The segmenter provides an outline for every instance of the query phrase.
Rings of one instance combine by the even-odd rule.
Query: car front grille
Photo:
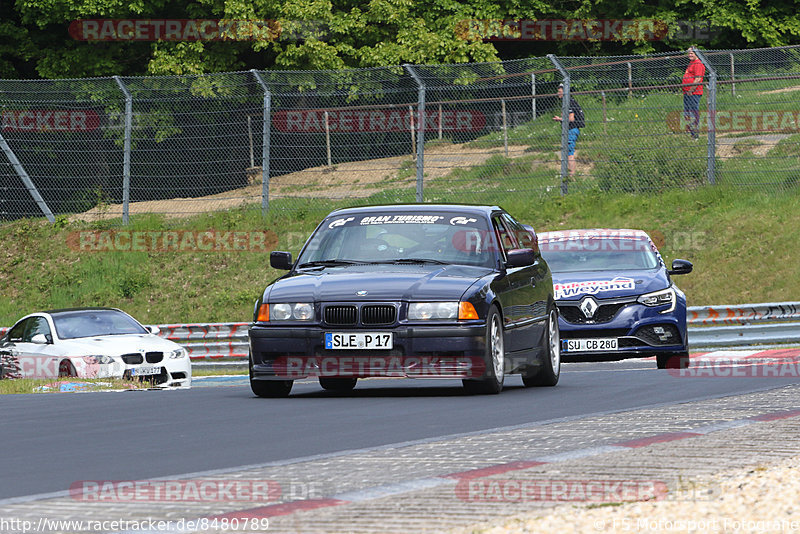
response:
[[[129,354],[123,354],[121,357],[125,364],[134,365],[143,363],[144,359],[142,354],[138,353],[131,353]]]
[[[559,311],[562,317],[566,321],[573,324],[600,324],[609,322],[614,319],[619,310],[630,303],[615,303],[613,304],[600,305],[591,318],[587,318],[578,306],[559,304]]]
[[[329,305],[324,308],[323,316],[325,324],[332,326],[388,326],[394,324],[397,318],[397,309],[395,305],[389,304],[365,304],[359,308],[357,305]]]
[[[145,354],[145,358],[148,363],[160,363],[163,359],[163,352],[148,352]]]
[[[357,310],[356,306],[350,305],[337,305],[333,306],[328,306],[325,308],[324,315],[325,322],[330,325],[339,326],[354,326],[357,322]]]
[[[366,326],[385,325],[390,325],[394,323],[396,318],[396,308],[391,305],[367,305],[362,307],[361,312],[361,323]]]

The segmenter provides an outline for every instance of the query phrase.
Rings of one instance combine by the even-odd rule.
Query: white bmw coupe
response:
[[[7,362],[15,362],[18,369],[4,369],[8,377],[15,375],[28,378],[80,377],[85,378],[117,378],[140,379],[158,387],[191,387],[191,364],[187,352],[182,346],[158,336],[158,326],[146,327],[121,310],[112,308],[80,308],[38,312],[22,317],[0,340],[0,357]]]

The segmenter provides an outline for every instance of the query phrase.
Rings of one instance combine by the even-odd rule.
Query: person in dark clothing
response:
[[[585,127],[585,121],[583,111],[577,100],[570,95],[569,104],[568,144],[568,167],[569,175],[572,176],[576,173],[576,161],[575,157],[576,143],[580,133],[580,128]],[[563,99],[564,92],[563,88],[563,84],[560,84],[557,92],[559,99]],[[561,122],[563,118],[559,115],[555,115],[552,120]]]

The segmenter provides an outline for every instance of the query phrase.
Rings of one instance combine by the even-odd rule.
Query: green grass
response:
[[[538,231],[593,227],[641,228],[664,238],[662,252],[668,262],[675,258],[687,258],[695,264],[694,273],[678,278],[678,285],[686,291],[691,305],[724,304],[800,300],[800,256],[793,230],[800,227],[800,195],[796,187],[779,194],[721,186],[705,186],[690,190],[671,190],[656,194],[609,194],[591,190],[561,197],[556,190],[538,199],[518,192],[492,189],[474,194],[474,202],[499,203],[524,222],[532,224]],[[0,276],[4,280],[0,309],[0,325],[9,326],[21,316],[36,310],[78,306],[112,306],[124,309],[145,323],[250,321],[254,302],[266,284],[281,274],[268,266],[268,252],[80,252],[67,246],[71,233],[96,227],[83,223],[68,223],[61,219],[55,226],[40,220],[21,220],[0,227]],[[238,210],[170,221],[157,216],[134,218],[130,229],[154,231],[169,228],[226,231],[266,230],[275,233],[277,241],[270,249],[289,250],[295,255],[320,219],[331,209],[342,204],[317,201],[313,211],[273,211],[266,219],[256,210]],[[385,202],[413,201],[413,192],[384,193]]]
[[[58,389],[52,390],[51,389],[45,390],[41,388],[60,381],[65,381],[79,383],[87,383],[91,385],[80,391],[88,391],[130,390],[147,388],[140,383],[127,380],[106,378],[103,379],[65,378],[34,379],[25,378],[10,380],[0,380],[0,394],[51,393],[59,393]]]
[[[562,197],[558,158],[560,127],[546,115],[508,130],[508,143],[517,150],[512,158],[498,153],[472,168],[456,168],[440,179],[425,178],[425,201],[500,204],[539,231],[591,227],[641,228],[664,238],[663,254],[668,261],[679,257],[694,261],[696,271],[677,280],[694,305],[800,300],[800,256],[793,230],[800,226],[800,133],[793,134],[764,155],[757,154],[761,142],[745,138],[736,143],[731,157],[717,158],[716,186],[707,186],[704,174],[707,156],[703,140],[694,145],[684,133],[672,130],[665,117],[682,109],[678,93],[653,93],[631,97],[608,97],[604,124],[600,97],[580,96],[587,120],[578,143],[578,160],[594,165],[592,175],[569,181],[569,195]],[[37,310],[78,306],[113,306],[126,310],[145,323],[250,321],[253,304],[265,285],[280,274],[268,266],[268,252],[85,252],[69,247],[77,232],[121,228],[119,220],[90,223],[69,222],[61,216],[54,226],[40,220],[22,220],[0,226],[0,325],[10,325],[24,314]],[[350,205],[415,202],[415,187],[393,185],[390,179],[380,184],[386,188],[365,199],[336,201],[313,198],[272,199],[269,216],[263,217],[258,205],[179,219],[166,219],[158,215],[134,216],[126,230],[265,231],[275,234],[268,250],[289,250],[295,255],[318,222],[332,209]],[[738,84],[736,98],[721,90],[717,109],[789,109],[800,92],[763,94],[780,86],[776,81]],[[502,148],[503,134],[495,132],[468,143],[468,148]],[[409,159],[398,170],[399,178],[415,176],[415,163]],[[427,142],[428,147],[451,142],[435,139]]]

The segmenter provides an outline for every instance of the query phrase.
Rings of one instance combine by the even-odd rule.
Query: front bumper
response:
[[[579,324],[567,321],[563,316],[576,317],[574,313],[560,313],[559,323],[562,346],[561,357],[563,361],[609,361],[652,356],[659,354],[683,353],[687,351],[686,305],[680,301],[672,312],[661,313],[667,306],[650,307],[634,302],[630,302],[619,309],[611,319],[604,322],[586,322]],[[571,352],[565,349],[569,340],[582,339],[608,339],[616,338],[618,342],[618,350]],[[574,300],[567,303],[557,302],[560,312],[566,306],[574,306]]]
[[[392,376],[423,378],[467,378],[483,376],[484,371],[485,337],[485,324],[477,322],[466,324],[415,326],[403,326],[350,329],[306,325],[300,326],[276,326],[253,325],[249,331],[252,378],[256,380],[274,380],[299,379],[312,376],[349,377]],[[360,350],[356,349],[334,350],[325,348],[325,332],[392,332],[393,344],[391,350]]]

